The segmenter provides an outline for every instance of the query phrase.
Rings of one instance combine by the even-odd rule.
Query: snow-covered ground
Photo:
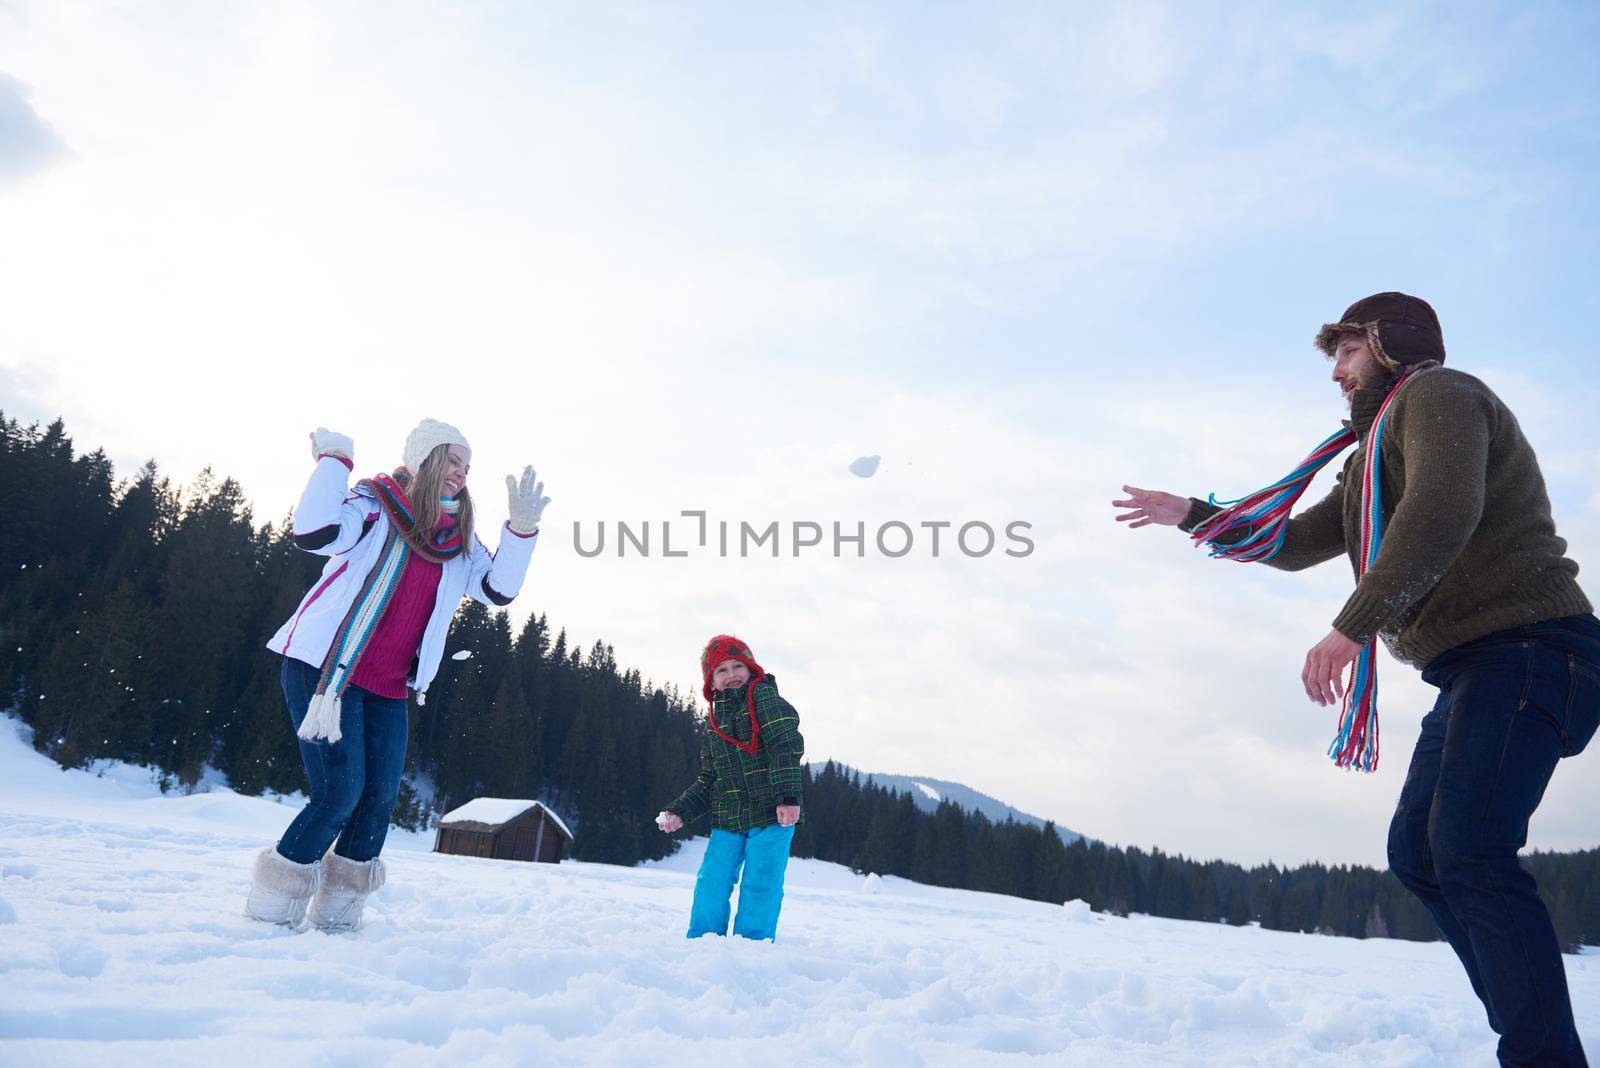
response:
[[[632,869],[583,864],[532,865],[429,854],[431,836],[396,832],[386,853],[391,883],[374,900],[367,927],[353,935],[297,934],[248,921],[241,912],[252,854],[281,831],[293,809],[225,792],[163,797],[137,769],[115,768],[103,777],[60,770],[20,742],[14,722],[0,719],[0,1065],[475,1065],[750,1064],[980,1065],[1017,1062],[1072,1065],[1492,1065],[1493,1039],[1458,967],[1444,945],[1315,937],[1142,918],[1085,917],[1080,910],[882,879],[871,883],[835,865],[795,861],[778,944],[681,938],[701,842],[660,864]],[[1580,1025],[1591,1053],[1600,1053],[1600,958],[1567,958]]]

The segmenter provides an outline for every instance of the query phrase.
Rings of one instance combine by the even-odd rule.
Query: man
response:
[[[1341,699],[1343,671],[1374,634],[1440,692],[1425,718],[1389,833],[1388,858],[1395,875],[1425,905],[1462,963],[1496,1033],[1502,1065],[1586,1065],[1574,1024],[1558,942],[1533,880],[1516,857],[1558,759],[1580,753],[1600,722],[1600,628],[1555,528],[1538,460],[1509,409],[1485,384],[1444,366],[1442,333],[1432,307],[1418,298],[1390,291],[1360,300],[1317,334],[1316,346],[1334,361],[1332,378],[1346,397],[1357,444],[1328,496],[1289,520],[1281,546],[1265,563],[1297,571],[1346,553],[1356,567],[1358,586],[1304,661],[1302,679],[1308,698],[1324,706]],[[1136,527],[1155,523],[1190,531],[1219,510],[1200,500],[1126,486],[1117,519]],[[1375,417],[1394,390],[1377,442],[1384,526],[1378,554],[1362,575],[1362,476]],[[1219,538],[1224,544],[1250,536],[1247,528]]]

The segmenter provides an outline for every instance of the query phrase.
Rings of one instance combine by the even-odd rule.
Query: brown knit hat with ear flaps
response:
[[[1386,292],[1364,298],[1350,306],[1336,323],[1324,324],[1316,337],[1315,346],[1329,357],[1333,356],[1342,335],[1357,334],[1366,337],[1377,360],[1392,370],[1399,370],[1429,360],[1445,362],[1445,351],[1440,324],[1434,310],[1421,298],[1397,292]]]

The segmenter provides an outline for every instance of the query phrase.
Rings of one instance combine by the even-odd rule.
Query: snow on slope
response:
[[[1326,938],[1143,918],[1079,917],[1058,906],[881,879],[869,894],[862,878],[836,865],[794,861],[778,944],[681,938],[702,839],[660,864],[631,869],[586,864],[532,865],[429,854],[431,835],[395,834],[386,853],[391,883],[375,898],[368,926],[355,935],[294,934],[241,916],[251,856],[292,817],[292,807],[226,793],[162,798],[136,769],[101,777],[62,771],[18,742],[12,722],[0,720],[0,1064],[96,1065],[568,1065],[749,1063],[899,1065],[1329,1065],[1448,1066],[1493,1063],[1493,1035],[1444,945]],[[1567,958],[1577,1011],[1591,1051],[1600,1050],[1600,968],[1595,957]]]
[[[916,781],[912,785],[931,801],[936,804],[941,801],[942,795],[936,790],[922,782]]]

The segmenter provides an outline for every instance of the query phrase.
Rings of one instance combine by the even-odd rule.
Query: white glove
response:
[[[542,482],[536,482],[535,470],[530,466],[526,466],[519,481],[509,474],[506,478],[509,502],[509,526],[513,532],[525,535],[531,534],[537,531],[542,514],[550,499],[543,496],[544,486]]]
[[[310,434],[314,459],[326,455],[338,456],[353,462],[354,445],[351,437],[330,430],[324,427],[319,427]]]

